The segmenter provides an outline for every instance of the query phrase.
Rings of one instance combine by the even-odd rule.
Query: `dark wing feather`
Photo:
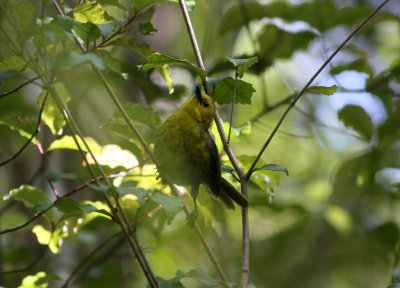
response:
[[[221,184],[221,166],[217,147],[208,130],[204,126],[200,125],[202,128],[202,132],[207,140],[207,147],[209,152],[210,158],[209,168],[208,172],[206,176],[205,182],[210,189],[212,194],[218,197],[220,192]]]

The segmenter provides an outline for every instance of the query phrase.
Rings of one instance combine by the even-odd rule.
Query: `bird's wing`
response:
[[[217,196],[218,198],[221,186],[221,166],[217,147],[215,143],[208,130],[204,127],[202,127],[202,132],[207,140],[206,142],[210,157],[210,163],[209,168],[206,179],[206,183],[209,187],[213,195]]]

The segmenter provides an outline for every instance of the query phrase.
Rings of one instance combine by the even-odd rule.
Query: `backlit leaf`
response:
[[[309,92],[326,95],[332,95],[338,90],[338,86],[334,85],[329,87],[323,86],[312,86],[307,89],[308,93]]]
[[[235,80],[231,77],[229,77],[216,84],[214,93],[214,97],[215,101],[219,104],[225,104],[232,103],[233,99],[235,84]],[[237,82],[236,99],[235,103],[246,104],[251,104],[251,98],[255,90],[250,83],[238,79]]]
[[[54,150],[60,149],[64,149],[79,150],[73,138],[73,136],[67,135],[59,139],[53,141],[49,147],[46,151],[47,152]],[[85,141],[93,153],[97,153],[97,154],[101,152],[101,146],[93,139],[89,137],[84,137]],[[80,137],[76,136],[76,137],[78,141],[79,145],[84,152],[88,152],[88,151],[86,147],[80,138]]]
[[[372,136],[373,130],[373,126],[372,121],[370,117],[362,107],[357,105],[346,105],[343,109],[338,112],[338,117],[340,121],[342,121],[345,127],[350,128],[354,130],[359,134],[369,140]]]

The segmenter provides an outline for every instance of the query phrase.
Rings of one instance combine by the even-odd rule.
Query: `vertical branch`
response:
[[[230,138],[232,126],[233,117],[235,101],[236,101],[237,87],[238,75],[239,77],[238,70],[238,66],[236,66],[235,73],[235,83],[234,88],[233,101],[231,107],[230,123],[229,127],[228,140],[228,145],[230,142]]]
[[[243,170],[240,166],[232,150],[225,133],[223,129],[222,122],[218,114],[217,110],[215,110],[214,118],[216,123],[217,128],[223,143],[224,149],[230,160],[236,172],[241,180],[241,189],[243,194],[247,197],[247,179],[245,174]],[[241,287],[247,287],[248,283],[249,265],[249,225],[247,208],[242,208],[242,225],[243,245],[242,264],[241,283]],[[187,9],[185,4],[185,0],[179,0],[180,5],[184,19],[189,35],[197,61],[198,65],[205,71],[205,69],[195,35]],[[208,94],[210,94],[207,78],[206,79],[206,83],[204,83],[205,89]]]

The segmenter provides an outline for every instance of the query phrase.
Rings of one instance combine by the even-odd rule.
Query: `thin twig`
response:
[[[294,107],[296,103],[304,93],[311,84],[322,71],[330,62],[343,48],[361,29],[380,9],[391,0],[385,0],[367,17],[363,20],[361,24],[355,29],[353,31],[342,43],[323,64],[311,78],[294,99],[290,103],[286,110],[284,112],[277,124],[260,151],[255,160],[252,164],[246,175],[246,178],[249,179],[254,171],[254,168],[258,162],[265,150],[268,146],[281,125],[283,121],[286,117],[289,111]]]
[[[238,75],[239,77],[238,70],[238,66],[236,66],[235,73],[235,83],[234,88],[233,101],[231,107],[230,123],[229,128],[228,139],[228,143],[230,143],[230,139],[232,126],[233,117],[234,107],[236,99],[237,89]]]
[[[40,78],[38,75],[37,77],[35,77],[21,84],[15,88],[5,92],[1,94],[0,93],[0,98],[3,97],[4,97],[13,93],[14,93],[24,87]]]
[[[41,121],[41,117],[43,112],[45,103],[47,99],[48,93],[47,93],[45,97],[38,115],[37,123],[35,131],[33,132],[31,136],[17,152],[9,158],[0,163],[0,167],[8,163],[9,163],[19,156],[32,141],[37,134],[38,134]]]
[[[43,246],[41,253],[38,256],[32,263],[27,266],[23,268],[13,270],[5,271],[0,271],[0,276],[2,276],[8,274],[14,274],[27,271],[34,267],[35,265],[39,263],[39,262],[43,257],[46,253],[48,251],[49,247],[47,244],[44,248]]]
[[[241,180],[245,178],[245,174],[234,154],[229,143],[223,128],[222,122],[220,118],[217,110],[215,110],[214,119],[224,147],[224,149],[230,160],[236,172]],[[189,36],[199,67],[206,71],[203,63],[202,58],[194,31],[187,9],[186,5],[184,0],[179,0],[180,5]],[[242,209],[242,219],[248,219],[241,222],[247,224],[241,228],[243,228],[243,236],[248,238],[249,233],[248,218],[248,209]],[[248,275],[243,275],[248,273],[248,269],[246,271],[242,270],[242,274],[241,279],[245,279],[242,283],[247,287],[246,279],[248,279]],[[221,271],[217,270],[220,276],[225,281],[225,285],[228,285],[227,279],[225,275],[222,270]],[[208,94],[212,91],[210,91],[207,78],[204,84],[205,89]],[[249,255],[243,255],[242,261],[249,261]],[[243,245],[248,245],[249,242],[247,238],[247,241],[243,241]],[[248,263],[242,263],[242,266],[246,266],[248,267]],[[248,248],[244,248],[243,250],[248,252]]]

